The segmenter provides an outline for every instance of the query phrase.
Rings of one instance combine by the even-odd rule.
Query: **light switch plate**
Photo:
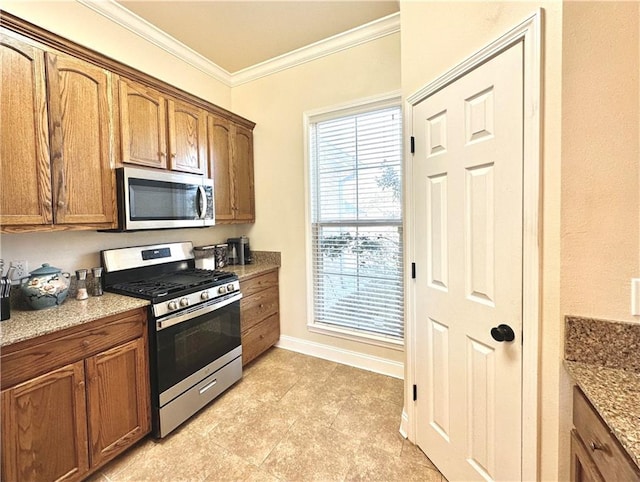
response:
[[[635,316],[640,316],[640,278],[631,278],[631,314]]]

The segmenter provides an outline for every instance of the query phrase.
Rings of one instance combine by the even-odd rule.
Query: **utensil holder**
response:
[[[10,298],[8,297],[3,297],[1,298],[0,299],[0,321],[2,321],[10,319]]]

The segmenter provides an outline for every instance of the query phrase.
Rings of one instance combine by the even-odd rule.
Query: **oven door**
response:
[[[241,355],[240,305],[241,293],[234,294],[192,307],[157,320],[155,324],[155,344],[152,363],[154,367],[152,388],[154,392],[154,403],[161,407],[192,387],[209,375]]]

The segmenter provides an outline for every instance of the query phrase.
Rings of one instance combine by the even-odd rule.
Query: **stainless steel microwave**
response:
[[[151,169],[128,167],[116,168],[118,201],[119,231],[177,228],[184,228],[214,226],[215,221],[213,180],[197,175]]]

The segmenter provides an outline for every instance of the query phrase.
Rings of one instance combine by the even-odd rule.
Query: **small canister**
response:
[[[87,269],[77,269],[76,272],[76,300],[83,300],[88,298],[88,294],[86,284],[86,279],[88,271]]]
[[[215,257],[216,269],[220,269],[226,266],[228,261],[228,244],[220,244],[215,246]]]
[[[213,270],[216,268],[215,253],[215,245],[209,245],[207,246],[200,246],[194,247],[194,251],[195,263],[196,268],[201,269]]]
[[[102,275],[103,267],[93,267],[92,270],[93,277],[92,290],[91,294],[94,296],[103,296],[102,279]]]

